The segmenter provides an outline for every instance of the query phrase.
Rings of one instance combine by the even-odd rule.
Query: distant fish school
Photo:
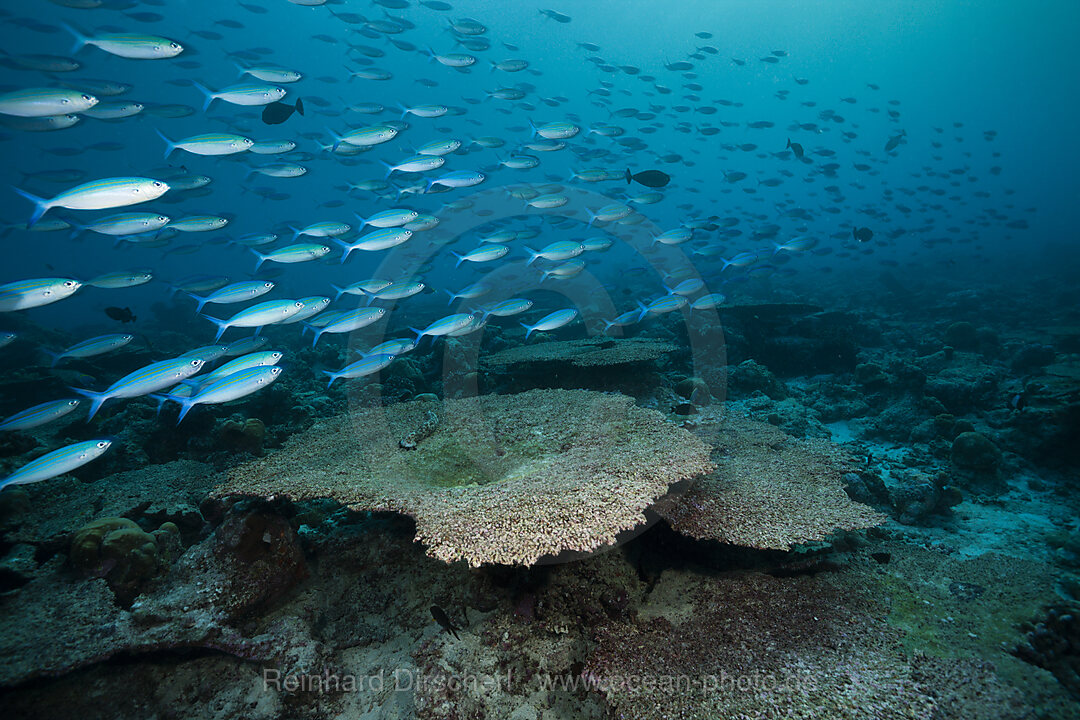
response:
[[[385,332],[391,319],[404,337],[385,339],[336,370],[321,370],[329,385],[375,375],[424,343],[481,332],[489,322],[529,343],[573,325],[594,308],[569,307],[538,291],[594,274],[611,278],[611,288],[643,269],[621,255],[620,234],[639,227],[650,252],[672,252],[692,264],[627,297],[589,326],[609,333],[674,312],[702,314],[726,303],[743,281],[788,275],[819,254],[850,257],[898,242],[912,227],[933,228],[935,202],[955,176],[977,186],[984,177],[968,167],[927,171],[918,184],[897,176],[893,211],[874,214],[849,199],[925,135],[934,153],[942,152],[945,126],[907,130],[898,99],[883,99],[877,83],[840,98],[816,97],[795,53],[765,47],[750,57],[724,57],[706,30],[687,35],[689,52],[648,66],[627,62],[593,42],[569,39],[573,16],[547,7],[538,14],[561,38],[584,93],[578,98],[553,57],[521,57],[518,37],[499,37],[441,0],[377,2],[386,12],[369,17],[320,0],[290,0],[289,5],[222,7],[227,35],[186,16],[192,41],[139,32],[139,24],[168,27],[158,12],[103,16],[103,9],[55,7],[55,17],[39,17],[41,54],[5,54],[4,64],[54,75],[12,75],[20,86],[0,94],[0,123],[17,139],[33,137],[73,160],[72,169],[25,166],[15,194],[29,203],[25,222],[10,220],[4,232],[104,240],[97,257],[115,266],[87,272],[56,255],[56,271],[0,279],[0,313],[22,312],[84,296],[88,307],[125,289],[147,285],[171,302],[191,301],[206,333],[186,353],[156,359],[125,375],[70,389],[74,397],[49,397],[0,421],[4,433],[41,427],[85,409],[91,421],[107,403],[143,397],[180,407],[179,421],[201,407],[242,400],[279,379],[289,348],[267,350],[266,327],[321,348],[343,335]],[[99,438],[52,450],[0,480],[0,486],[38,482],[76,469],[104,454],[114,441]],[[149,348],[135,331],[100,334],[40,350],[46,368]],[[271,13],[282,22],[317,10],[324,31],[281,48],[259,48],[245,13]],[[435,240],[434,227],[473,212],[469,189],[499,185],[511,209],[505,218],[476,215],[456,238]],[[139,328],[150,308],[102,301],[97,310],[112,322]],[[411,274],[363,277],[392,252],[423,260]],[[973,211],[972,221],[1023,230],[1025,217],[1006,217],[989,204]],[[712,79],[718,74],[768,90],[760,97],[736,97]],[[191,254],[210,274],[177,278],[171,261]],[[786,189],[798,183],[821,189],[812,207],[801,207]],[[310,58],[330,46],[344,55],[341,68],[312,66]],[[137,97],[151,80],[172,88],[167,104]],[[132,248],[161,253],[155,267],[123,262]],[[124,153],[123,164],[81,160],[82,151]],[[316,269],[292,298],[294,265]],[[313,176],[333,192],[315,199],[302,193]],[[93,141],[100,127],[121,128],[125,139]],[[450,298],[445,309],[435,310],[426,293]],[[4,331],[0,349],[21,340],[17,332]],[[174,165],[155,167],[148,146]],[[137,174],[112,176],[104,169],[128,166]],[[515,282],[490,281],[513,266]],[[990,158],[984,174],[997,177],[1002,167]],[[645,213],[654,211],[668,220],[658,228]],[[69,149],[54,145],[83,130]],[[228,59],[199,50],[204,41]],[[752,64],[762,76],[746,81]],[[225,344],[223,336],[252,333]],[[137,205],[139,210],[96,214]]]

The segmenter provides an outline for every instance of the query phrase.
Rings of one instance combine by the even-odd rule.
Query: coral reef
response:
[[[236,621],[274,601],[306,575],[306,565],[294,531],[283,518],[256,512],[230,516],[212,539],[186,551],[162,577],[147,584],[126,610],[119,606],[105,579],[73,580],[63,574],[63,558],[57,557],[37,570],[31,581],[0,602],[0,611],[22,619],[0,636],[0,685],[13,685],[40,676],[60,675],[120,654],[135,655],[188,648],[213,650],[243,658],[280,662],[289,665],[309,650],[310,638],[293,624],[283,622],[246,636],[234,627]],[[116,526],[112,520],[97,527]]]
[[[462,559],[471,563],[531,564],[564,551],[590,551],[614,542],[618,533],[645,523],[644,511],[673,485],[711,471],[708,446],[687,432],[664,422],[660,414],[638,408],[625,396],[583,391],[538,390],[514,395],[491,395],[443,402],[436,411],[441,421],[429,437],[406,452],[400,439],[426,424],[431,405],[424,401],[361,409],[318,425],[290,439],[281,452],[230,471],[212,494],[294,499],[333,498],[352,509],[400,512],[416,520],[416,537],[433,556],[449,562]]]
[[[1034,623],[1024,623],[1025,634],[1024,639],[1013,651],[1019,658],[1050,671],[1075,697],[1080,698],[1080,624],[1077,607],[1049,607],[1043,619]]]
[[[20,488],[30,509],[48,508],[48,512],[23,512],[9,514],[2,527],[9,542],[23,542],[45,547],[68,547],[71,533],[100,517],[129,518],[147,526],[158,526],[166,522],[176,524],[186,542],[192,542],[201,532],[205,522],[199,507],[216,476],[211,467],[188,459],[107,476],[91,484],[64,478]]]

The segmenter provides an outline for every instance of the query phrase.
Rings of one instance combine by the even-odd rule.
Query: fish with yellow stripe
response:
[[[96,439],[73,444],[48,453],[28,463],[0,481],[0,490],[10,485],[29,484],[43,481],[72,471],[98,458],[108,450],[114,442],[109,439]]]
[[[27,225],[31,227],[49,210],[56,207],[74,210],[99,210],[132,205],[149,201],[159,198],[169,190],[169,185],[162,181],[144,177],[111,177],[78,185],[48,199],[36,196],[18,188],[12,188],[20,195],[34,203],[35,208]]]
[[[176,384],[199,372],[206,362],[201,358],[181,357],[153,363],[131,373],[116,381],[104,391],[98,392],[76,388],[70,388],[76,393],[91,400],[88,421],[94,417],[104,402],[116,398],[132,398],[148,395]]]
[[[172,400],[182,407],[176,424],[181,422],[195,405],[204,404],[219,404],[243,398],[269,385],[281,375],[282,368],[275,365],[251,367],[219,378],[199,387],[196,393],[189,396],[174,394],[154,396],[165,401]]]

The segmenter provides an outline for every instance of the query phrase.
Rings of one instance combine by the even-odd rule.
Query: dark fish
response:
[[[562,13],[549,9],[542,9],[538,12],[558,22],[563,24],[571,22],[572,18]]]
[[[453,635],[456,639],[460,639],[457,633],[458,628],[455,627],[445,612],[440,607],[433,605],[430,609],[433,619],[445,630]]]
[[[797,159],[803,159],[804,155],[804,150],[802,145],[798,143],[792,143],[788,138],[786,148],[790,148]]]
[[[633,175],[628,168],[625,173],[625,178],[628,184],[633,181],[650,188],[660,188],[666,186],[670,181],[670,176],[663,172],[658,170],[646,170]]]
[[[859,227],[853,227],[852,232],[853,238],[860,242],[869,242],[873,237],[873,231],[867,227],[857,228]]]
[[[674,414],[683,416],[696,414],[697,410],[693,403],[689,402],[682,402],[672,407],[671,412]]]
[[[298,112],[302,117],[304,114],[304,109],[302,99],[297,99],[295,105],[291,105],[281,102],[276,102],[266,105],[262,113],[262,119],[265,124],[274,125],[280,124],[286,121],[294,112]]]
[[[1018,412],[1023,412],[1027,405],[1026,397],[1024,392],[1020,392],[1012,395],[1009,400],[1009,406],[1014,410]]]
[[[906,135],[905,131],[901,131],[898,135],[890,137],[885,146],[885,152],[890,152],[900,145],[903,141]]]
[[[104,311],[109,318],[125,324],[127,323],[136,321],[136,317],[128,307],[122,307],[108,306]]]
[[[891,559],[891,554],[887,552],[875,552],[870,554],[870,557],[874,560],[879,564],[888,564]]]

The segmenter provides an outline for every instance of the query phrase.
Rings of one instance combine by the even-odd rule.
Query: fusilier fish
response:
[[[112,236],[125,236],[158,231],[171,221],[168,216],[156,213],[118,213],[84,225],[72,222],[70,223],[75,229],[74,235],[84,231],[89,231]]]
[[[181,422],[194,406],[201,404],[219,404],[242,398],[268,386],[278,378],[282,372],[282,368],[275,365],[250,367],[213,380],[200,386],[195,393],[187,397],[170,394],[162,395],[160,399],[176,401],[181,407],[177,423]]]
[[[127,59],[165,59],[174,57],[183,52],[184,48],[180,43],[163,37],[150,35],[115,33],[107,33],[89,36],[65,24],[65,29],[74,37],[75,41],[72,52],[76,52],[88,45],[96,47],[110,54]]]
[[[254,352],[260,349],[269,342],[267,338],[258,335],[239,339],[232,342],[227,345],[224,357],[234,357]]]
[[[482,309],[484,319],[489,315],[500,317],[506,317],[515,315],[529,310],[533,305],[533,301],[522,298],[511,298],[486,307]]]
[[[258,257],[255,269],[256,273],[263,263],[267,261],[288,264],[306,262],[318,259],[329,253],[331,248],[328,246],[310,243],[300,243],[287,246],[264,254],[259,252],[253,248],[249,248]]]
[[[169,190],[169,185],[161,181],[143,177],[113,177],[86,183],[76,186],[49,199],[39,197],[14,187],[17,193],[34,203],[35,208],[28,224],[32,226],[49,210],[56,207],[74,210],[99,210],[132,205],[157,199]]]
[[[532,325],[524,323],[520,323],[522,327],[526,329],[526,339],[528,339],[534,331],[547,331],[560,328],[572,322],[578,315],[577,309],[564,309],[550,313],[542,318],[536,323]]]
[[[386,354],[395,356],[407,353],[416,348],[416,341],[409,338],[403,338],[386,341],[376,346],[367,351],[357,350],[356,352],[364,357],[369,357],[375,355]]]
[[[353,250],[376,251],[392,248],[405,242],[412,236],[413,232],[405,228],[382,228],[361,237],[351,244],[335,239],[334,241],[344,250],[340,263],[344,263]]]
[[[373,374],[388,366],[396,357],[391,354],[373,354],[365,357],[337,371],[321,371],[329,377],[328,388],[338,379],[351,379]]]
[[[14,414],[0,422],[0,431],[28,430],[49,423],[74,411],[79,405],[81,401],[77,399],[63,399],[43,403]]]
[[[218,344],[216,345],[209,345],[200,347],[187,351],[178,357],[186,358],[198,358],[207,363],[211,363],[224,356],[228,349],[227,345]]]
[[[76,388],[71,388],[75,392],[91,400],[88,421],[94,417],[104,402],[116,398],[131,398],[145,396],[176,384],[200,371],[206,362],[199,358],[175,358],[153,363],[131,373],[116,381],[104,391],[98,392]]]
[[[368,295],[368,300],[369,304],[373,300],[397,300],[407,298],[422,292],[425,288],[425,283],[417,281],[400,281],[392,284],[386,287]]]
[[[80,281],[68,278],[39,278],[12,282],[0,285],[0,312],[8,312],[23,310],[48,304],[67,298],[80,289],[84,285]]]
[[[239,84],[227,87],[217,91],[212,90],[194,81],[193,85],[205,96],[203,108],[204,112],[208,109],[214,100],[221,100],[228,103],[243,106],[262,106],[279,101],[286,95],[286,91],[281,87],[262,84]]]
[[[98,99],[91,94],[64,88],[28,88],[0,94],[0,114],[25,118],[39,118],[55,116],[73,115],[86,111],[98,104]]]
[[[457,266],[466,261],[480,263],[493,261],[501,258],[509,252],[510,248],[504,245],[490,245],[483,245],[463,254],[452,251],[451,252],[457,259]]]
[[[312,330],[314,337],[311,347],[315,347],[322,335],[326,333],[337,334],[352,332],[372,324],[384,316],[386,311],[382,308],[362,308],[346,312],[332,322],[321,328],[308,325],[307,328]]]
[[[381,228],[399,227],[407,224],[417,219],[419,213],[415,210],[400,208],[395,208],[378,212],[366,218],[356,213],[353,214],[359,222],[358,229],[362,229],[365,225],[370,225],[374,227]]]
[[[548,245],[541,250],[535,250],[526,246],[524,249],[529,253],[530,257],[526,264],[530,265],[539,258],[550,260],[558,261],[570,259],[576,257],[584,252],[585,248],[581,243],[573,241],[557,241]]]
[[[135,270],[131,271],[119,271],[101,274],[85,282],[85,286],[103,289],[118,289],[138,286],[150,282],[153,278],[153,273],[143,270]]]
[[[281,322],[301,311],[305,307],[303,303],[297,300],[282,299],[262,302],[237,313],[230,318],[225,320],[203,315],[217,326],[216,342],[226,330],[232,327],[255,327],[257,335],[263,326]]]
[[[48,453],[28,463],[0,481],[0,490],[10,485],[29,484],[46,480],[72,471],[98,458],[112,446],[112,439],[96,439],[73,444]]]
[[[309,296],[300,299],[304,306],[299,312],[278,324],[287,325],[305,321],[321,313],[330,303],[331,299],[325,296]]]
[[[205,296],[200,296],[193,293],[186,293],[197,301],[196,313],[201,313],[204,305],[208,303],[219,304],[227,304],[247,301],[265,294],[272,290],[275,284],[268,281],[241,281],[216,290]]]
[[[276,365],[282,358],[284,354],[280,351],[261,351],[242,355],[230,361],[203,377],[194,378],[184,381],[184,384],[196,387],[204,386],[210,382],[246,369]]]
[[[254,143],[251,139],[240,135],[229,133],[209,133],[187,137],[180,140],[172,140],[166,136],[159,130],[154,130],[167,145],[163,157],[168,158],[177,148],[196,155],[209,156],[218,156],[229,155],[243,152],[251,148]]]
[[[460,313],[447,316],[433,322],[424,329],[410,328],[416,335],[417,344],[424,336],[430,336],[434,337],[442,335],[447,335],[467,327],[472,322],[472,315],[469,313]]]

